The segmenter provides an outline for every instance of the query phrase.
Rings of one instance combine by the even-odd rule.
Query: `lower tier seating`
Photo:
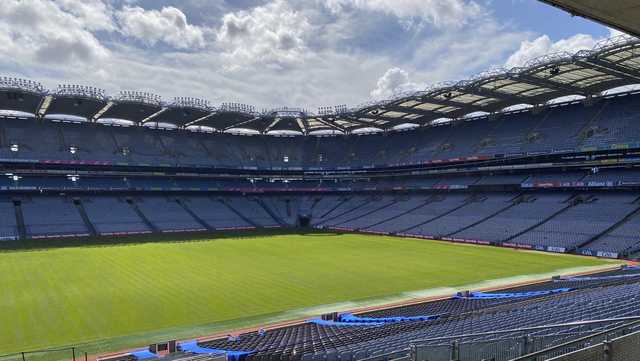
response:
[[[27,236],[34,238],[60,236],[89,235],[89,231],[78,210],[72,199],[62,196],[35,196],[22,199],[21,206],[25,224]]]
[[[625,269],[586,277],[553,280],[543,283],[494,292],[499,299],[475,299],[454,297],[442,300],[356,314],[357,317],[380,318],[433,315],[439,316],[432,320],[404,321],[371,325],[364,324],[354,325],[309,322],[262,332],[243,333],[234,339],[224,338],[199,343],[200,347],[213,349],[248,352],[248,360],[357,360],[407,349],[414,340],[511,329],[516,325],[521,328],[565,323],[577,321],[636,316],[640,316],[640,269]],[[558,339],[578,337],[574,329],[542,329],[530,333],[531,337],[559,336]],[[565,288],[565,292],[537,292],[528,297],[509,298],[503,295],[511,293],[525,294],[532,291],[552,291]],[[479,341],[484,339],[478,335],[475,340]],[[506,333],[503,338],[514,337]]]
[[[19,213],[23,214],[25,235],[31,238],[96,234],[164,232],[282,227],[296,227],[299,217],[309,218],[312,225],[317,228],[359,231],[377,233],[480,241],[500,244],[505,243],[555,251],[606,252],[610,256],[635,254],[640,251],[640,234],[637,230],[640,222],[640,194],[632,191],[606,191],[585,193],[564,191],[476,192],[465,190],[417,194],[352,195],[348,196],[328,194],[276,196],[272,195],[188,194],[167,196],[138,194],[134,196],[84,195],[80,197],[33,195],[0,200],[0,213],[4,216],[0,227],[0,239],[15,239],[20,233]]]

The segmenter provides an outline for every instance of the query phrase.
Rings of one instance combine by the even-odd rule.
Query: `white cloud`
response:
[[[437,27],[459,27],[466,24],[470,20],[476,18],[484,13],[483,8],[477,2],[470,0],[321,0],[333,13],[339,13],[344,10],[344,7],[352,7],[357,9],[383,12],[387,14],[393,15],[403,20],[419,19]]]
[[[116,16],[121,27],[122,33],[135,38],[150,46],[156,45],[160,41],[179,49],[184,49],[201,48],[205,46],[204,29],[188,23],[186,15],[179,9],[171,6],[164,7],[160,10],[146,10],[138,6],[133,7],[127,6],[116,12]]]
[[[245,64],[262,64],[279,69],[300,62],[307,52],[306,42],[311,33],[312,28],[306,16],[302,13],[292,9],[285,0],[275,0],[263,6],[259,6],[247,11],[245,10],[226,14],[223,18],[223,22],[217,33],[218,45],[228,60],[230,69]]]
[[[417,44],[411,58],[401,67],[410,70],[412,83],[432,85],[445,81],[456,81],[469,78],[498,64],[502,64],[505,60],[528,34],[523,32],[509,31],[494,21],[489,20],[475,25],[472,32],[462,28],[458,31],[450,31],[431,37],[427,40]]]
[[[555,53],[566,52],[570,54],[574,54],[581,50],[588,50],[593,48],[600,39],[596,39],[590,35],[582,34],[578,34],[568,38],[553,42],[548,35],[543,35],[532,41],[526,40],[521,42],[519,49],[509,57],[505,64],[507,68],[523,66],[529,61],[536,58],[549,54]]]
[[[44,0],[5,0],[2,4],[2,11],[0,11],[0,38],[2,42],[0,49],[0,55],[7,61],[23,62],[29,64],[36,62],[47,62],[53,65],[60,65],[81,64],[105,58],[109,55],[108,51],[93,34],[90,30],[97,26],[103,29],[109,28],[108,22],[91,25],[87,18],[77,16],[63,10],[63,6],[70,5],[70,0],[59,4]]]
[[[113,20],[113,9],[107,4],[101,0],[57,0],[56,3],[61,9],[75,16],[75,19],[81,22],[84,28],[93,31],[99,30],[110,31],[117,30]]]
[[[179,8],[147,8],[153,1],[124,2],[129,6],[118,7],[123,1],[85,2],[78,0],[5,0],[0,15],[0,64],[4,74],[33,78],[52,88],[58,83],[76,83],[104,87],[111,95],[122,89],[149,91],[166,97],[183,96],[207,98],[213,102],[242,102],[262,107],[285,105],[312,108],[340,104],[357,105],[370,97],[387,98],[395,92],[420,88],[425,84],[464,77],[497,62],[501,62],[527,35],[498,25],[494,18],[488,17],[469,25],[453,26],[446,31],[402,32],[386,14],[427,22],[427,13],[418,11],[414,17],[408,9],[423,2],[399,0],[400,10],[373,1],[371,11],[359,11],[352,7],[341,13],[330,13],[315,0],[301,2],[274,0],[238,11],[205,13],[194,16],[194,12],[204,9],[180,4]],[[470,19],[453,9],[455,16],[433,22],[442,24],[461,15],[462,24]],[[452,3],[470,5],[467,0]]]
[[[394,67],[387,70],[384,75],[379,78],[377,82],[376,87],[371,93],[371,97],[376,100],[381,100],[388,99],[399,93],[410,91],[415,91],[425,87],[424,85],[420,85],[411,81],[408,72],[396,67]]]

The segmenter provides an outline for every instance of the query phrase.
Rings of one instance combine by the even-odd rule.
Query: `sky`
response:
[[[114,96],[121,90],[144,91],[160,95],[167,101],[179,96],[205,99],[216,105],[227,101],[253,105],[260,109],[287,106],[313,110],[325,106],[346,105],[353,107],[372,101],[384,100],[406,91],[420,90],[444,81],[457,81],[489,69],[517,67],[536,57],[560,51],[575,52],[593,47],[597,42],[620,33],[601,25],[569,14],[533,0],[1,0],[0,21],[0,76],[11,76],[40,81],[46,88],[55,89],[58,84],[78,84],[102,88]]]

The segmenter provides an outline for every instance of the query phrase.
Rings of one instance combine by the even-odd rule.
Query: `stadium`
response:
[[[286,107],[263,109],[240,103],[213,105],[206,100],[178,95],[170,101],[149,92],[123,91],[114,95],[94,86],[61,85],[49,90],[36,79],[0,77],[0,290],[0,361],[135,361],[139,360],[320,361],[640,360],[640,113],[640,33],[638,7],[633,1],[543,1],[548,4],[629,33],[600,41],[590,50],[545,55],[516,68],[489,70],[461,81],[447,82],[355,107],[323,107],[316,111]]]

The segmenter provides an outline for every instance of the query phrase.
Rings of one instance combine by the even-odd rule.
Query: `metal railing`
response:
[[[640,316],[586,321],[477,333],[438,337],[416,340],[409,343],[410,347],[392,352],[369,357],[357,361],[546,361],[575,361],[579,360],[608,361],[640,361]],[[66,347],[23,352],[5,355],[0,355],[0,361],[87,361],[87,354],[76,347]]]
[[[616,338],[610,341],[606,340],[602,343],[585,348],[550,359],[547,361],[636,361],[640,360],[640,330],[633,333]]]
[[[88,361],[88,356],[87,352],[82,351],[75,347],[63,347],[61,348],[54,348],[22,352],[4,355],[0,355],[0,361]]]
[[[581,321],[576,322],[496,331],[429,338],[411,341],[409,348],[404,349],[363,359],[360,361],[389,361],[393,360],[412,361],[543,361],[559,355],[566,354],[623,335],[631,333],[640,328],[640,317],[623,317],[599,320]],[[640,361],[640,356],[633,361]]]
[[[586,354],[592,354],[596,348],[602,347],[603,353],[609,341],[612,337],[624,338],[633,331],[633,335],[640,336],[640,331],[637,331],[640,326],[640,320],[631,322],[587,336],[583,337],[541,350],[530,353],[521,357],[514,358],[512,361],[536,361],[549,359],[551,356],[553,360],[562,359],[562,357],[555,357],[560,355],[571,354],[582,351]],[[636,351],[638,355],[635,361],[640,360],[640,343],[636,343]],[[595,348],[593,344],[598,344]]]

